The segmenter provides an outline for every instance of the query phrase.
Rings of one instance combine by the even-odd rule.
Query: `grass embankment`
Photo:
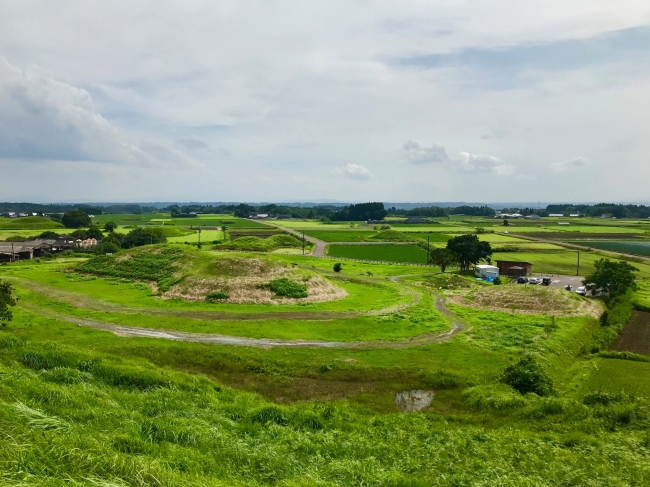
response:
[[[0,217],[0,230],[29,230],[33,229],[44,230],[64,228],[62,224],[47,218],[35,216],[27,217],[9,219]]]
[[[650,474],[647,404],[643,398],[634,399],[627,395],[587,394],[545,398],[523,396],[493,381],[506,362],[489,350],[465,355],[453,344],[410,351],[380,352],[328,351],[255,351],[177,343],[147,339],[127,340],[18,311],[15,322],[0,335],[0,425],[4,434],[0,439],[0,462],[3,466],[3,482],[9,485],[68,485],[72,482],[97,484],[182,486],[187,485],[454,485],[641,485]],[[172,369],[199,372],[271,391],[280,398],[292,393],[287,384],[312,384],[303,392],[312,396],[331,392],[356,393],[358,400],[380,407],[392,403],[392,394],[385,388],[411,381],[411,386],[434,387],[439,391],[434,404],[443,414],[380,415],[342,402],[315,402],[285,406],[273,404],[256,395],[234,391],[201,375],[192,375]],[[374,402],[369,390],[385,394],[385,402]],[[451,414],[443,408],[450,399],[457,405]],[[453,370],[435,367],[443,362]]]
[[[377,261],[406,262],[411,263],[426,264],[426,250],[420,247],[413,245],[380,245],[332,245],[328,246],[328,255],[332,257],[341,257],[355,259]]]
[[[262,238],[253,236],[243,237],[215,246],[212,250],[225,250],[248,251],[269,252],[281,248],[302,248],[303,242],[292,235],[282,234],[280,235],[274,235],[268,238]],[[310,242],[306,242],[305,246],[310,248],[312,244]]]

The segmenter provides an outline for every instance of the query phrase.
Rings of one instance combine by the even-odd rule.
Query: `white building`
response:
[[[490,277],[494,279],[499,276],[499,268],[495,266],[489,265],[475,265],[475,276],[484,279],[486,279]]]
[[[539,220],[542,218],[538,215],[536,214],[533,214],[526,216],[525,219],[535,220]]]
[[[554,218],[560,218],[564,217],[564,214],[549,214],[549,217]]]

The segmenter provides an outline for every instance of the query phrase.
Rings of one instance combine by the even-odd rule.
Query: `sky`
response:
[[[650,201],[650,3],[646,0],[533,0],[327,1],[193,1],[0,0],[0,201],[66,202],[229,201],[451,201],[504,202]]]

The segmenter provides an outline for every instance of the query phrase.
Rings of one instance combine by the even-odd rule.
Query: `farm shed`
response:
[[[533,214],[526,216],[525,219],[536,220],[540,220],[541,218],[540,216],[535,214]]]
[[[499,276],[499,269],[497,266],[489,265],[475,265],[475,276],[481,278],[486,279],[490,277],[495,278]]]
[[[514,277],[530,275],[532,272],[532,263],[528,262],[508,261],[497,260],[497,266],[501,275],[510,276],[516,276]]]

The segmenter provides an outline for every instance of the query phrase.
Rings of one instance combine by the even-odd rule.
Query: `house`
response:
[[[570,223],[568,222],[558,222],[558,225],[570,225]]]
[[[564,217],[564,214],[561,214],[556,213],[552,214],[549,214],[549,217],[554,218],[560,218]]]
[[[37,239],[32,241],[20,242],[0,242],[0,262],[11,262],[19,260],[28,260],[33,258],[42,256],[45,252],[54,253],[69,249],[75,249],[74,242],[70,239]]]
[[[574,218],[582,216],[578,213],[576,214],[569,214],[569,217],[573,217]]]
[[[484,279],[491,278],[493,279],[499,276],[499,269],[497,266],[489,265],[475,265],[475,276]]]
[[[536,214],[533,214],[526,216],[525,219],[535,220],[539,220],[542,218],[538,215]]]
[[[510,261],[497,260],[496,262],[500,275],[508,276],[513,277],[517,277],[530,275],[532,271],[532,263],[528,262]]]
[[[29,215],[26,213],[19,213],[19,215],[18,216],[22,218],[22,217],[26,217]]]
[[[269,215],[268,214],[260,213],[255,213],[249,216],[251,217],[248,218],[255,219],[265,219],[269,217]]]

